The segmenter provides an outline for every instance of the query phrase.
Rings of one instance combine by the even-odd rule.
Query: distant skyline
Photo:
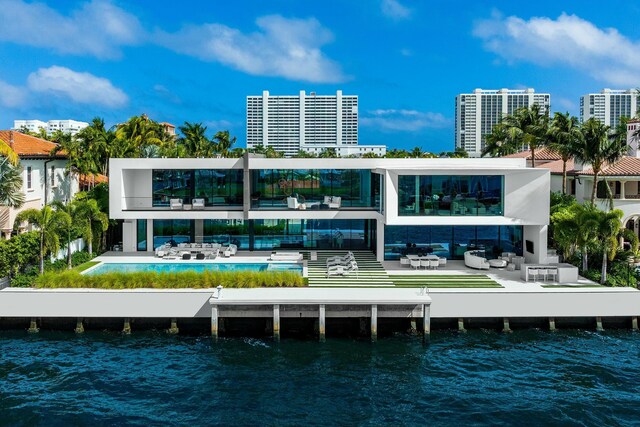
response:
[[[345,95],[359,95],[360,144],[387,144],[391,149],[419,147],[434,152],[454,150],[454,96],[476,89],[528,88],[551,93],[551,111],[567,111],[579,116],[579,96],[606,88],[623,89],[640,87],[640,5],[626,2],[539,1],[535,3],[476,1],[425,2],[401,0],[299,2],[291,0],[220,2],[187,0],[178,5],[147,0],[131,2],[105,0],[29,2],[17,0],[0,0],[0,129],[10,129],[14,119],[71,119],[89,121],[95,116],[103,117],[109,126],[145,112],[154,119],[180,125],[185,121],[203,122],[212,132],[227,129],[245,146],[245,97],[267,90],[274,95],[297,94],[300,90],[330,95],[341,89]]]

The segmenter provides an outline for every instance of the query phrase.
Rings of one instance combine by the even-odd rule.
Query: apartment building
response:
[[[606,125],[615,128],[620,122],[620,117],[636,117],[640,108],[640,102],[637,100],[640,95],[636,89],[616,90],[605,88],[599,93],[592,93],[584,95],[580,99],[580,119],[582,123],[593,117],[600,121]]]
[[[13,130],[18,130],[25,129],[31,132],[37,133],[43,128],[49,135],[57,131],[74,135],[89,125],[87,122],[72,120],[50,120],[46,122],[38,120],[14,120]]]

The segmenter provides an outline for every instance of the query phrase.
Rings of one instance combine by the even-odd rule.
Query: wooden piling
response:
[[[131,323],[129,318],[125,318],[124,320],[123,331],[121,331],[125,334],[130,334],[131,332]]]
[[[39,329],[37,325],[37,318],[33,317],[32,317],[30,321],[30,325],[28,331],[30,333],[38,333],[39,331]]]
[[[632,330],[634,331],[638,331],[639,330],[638,325],[638,318],[637,316],[633,316],[631,319]]]
[[[217,340],[218,338],[218,320],[219,322],[218,315],[218,306],[214,304],[211,308],[212,308],[211,317],[211,333],[212,339]]]
[[[463,333],[467,332],[464,326],[464,318],[458,318],[458,332]]]
[[[177,319],[172,317],[170,327],[167,331],[170,334],[178,334],[179,332],[179,330],[177,324]]]
[[[321,342],[325,342],[326,340],[326,309],[325,304],[320,304],[319,307],[318,331],[319,335],[319,341]]]
[[[599,316],[597,317],[596,318],[596,330],[599,332],[603,332],[604,330],[602,322],[602,318]]]
[[[409,334],[413,335],[417,335],[417,322],[416,318],[412,317],[410,320],[410,325]]]
[[[430,336],[431,331],[430,314],[430,305],[424,304],[423,307],[423,336],[425,340],[428,340]]]
[[[551,317],[550,316],[548,320],[549,324],[549,331],[551,332],[555,332],[556,330],[555,318]]]
[[[74,331],[78,334],[84,333],[83,319],[81,318],[77,318],[76,326]]]
[[[280,305],[278,304],[274,304],[273,307],[273,338],[277,341],[281,340],[280,339]]]
[[[371,339],[372,343],[377,341],[377,316],[378,308],[376,304],[372,304],[371,307]]]
[[[502,332],[507,333],[509,333],[513,331],[510,329],[509,318],[505,318],[507,317],[503,318],[503,328]]]

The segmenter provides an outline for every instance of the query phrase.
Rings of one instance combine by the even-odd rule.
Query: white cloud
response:
[[[284,77],[291,80],[325,83],[344,82],[346,78],[337,63],[326,56],[321,50],[322,46],[333,41],[333,35],[314,18],[304,19],[290,19],[277,15],[259,17],[256,22],[259,31],[251,33],[244,33],[237,29],[216,23],[186,26],[176,33],[159,32],[155,38],[158,43],[177,52],[195,57],[205,61],[215,61],[253,75]]]
[[[100,105],[117,108],[126,105],[128,101],[128,97],[121,89],[114,87],[108,79],[98,77],[86,72],[77,72],[67,68],[58,66],[53,66],[48,68],[41,68],[28,76],[27,82],[29,89],[35,92],[55,95],[58,96],[68,98],[77,103]]]
[[[407,7],[403,5],[397,0],[381,0],[381,8],[384,15],[394,20],[402,20],[410,18],[412,11]]]
[[[440,113],[426,112],[422,112],[414,110],[396,109],[380,109],[369,111],[367,115],[360,117],[360,125],[377,128],[381,130],[392,131],[402,131],[413,132],[422,130],[426,128],[442,128],[450,125],[450,120],[446,118]]]
[[[70,12],[67,17],[43,3],[29,3],[19,0],[0,0],[0,40],[19,44],[51,49],[57,53],[78,55],[87,54],[103,59],[120,57],[120,46],[134,45],[140,42],[145,36],[137,18],[114,5],[108,0],[93,0]]]
[[[0,80],[0,105],[11,108],[21,106],[24,102],[26,98],[26,91],[22,88],[15,86],[9,84],[5,82]]]
[[[614,28],[599,28],[592,23],[576,16],[562,13],[556,20],[545,17],[534,17],[528,20],[513,16],[505,18],[495,13],[491,19],[479,21],[475,24],[473,32],[475,36],[483,40],[485,49],[495,53],[507,61],[524,61],[546,66],[565,65],[586,73],[596,79],[613,85],[636,86],[640,80],[640,42],[631,40],[621,34]]]

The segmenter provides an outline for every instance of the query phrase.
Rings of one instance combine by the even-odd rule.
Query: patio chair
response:
[[[539,273],[539,270],[537,269],[529,269],[528,272],[528,280],[535,281],[533,282],[537,281]]]
[[[410,260],[406,257],[402,257],[401,256],[400,261],[401,266],[408,265],[406,266],[410,266]]]
[[[190,260],[191,258],[191,253],[183,253],[182,255],[182,259],[185,260]]]
[[[429,260],[429,267],[432,269],[437,269],[439,265],[439,260]]]
[[[341,275],[341,276],[345,274],[345,267],[341,265],[336,265],[338,266],[334,266],[327,268],[326,276],[327,278],[331,276],[337,275]]]
[[[544,281],[546,281],[548,273],[548,269],[542,269],[538,270],[538,277],[539,279],[542,278],[541,280]]]
[[[199,260],[204,260],[205,258],[205,254],[202,252],[198,252],[196,255],[196,259]]]
[[[225,249],[224,253],[224,256],[227,257],[234,256],[237,252],[237,245],[233,244],[231,244]]]
[[[170,199],[170,209],[173,210],[182,210],[183,208],[183,204],[182,199]]]
[[[168,250],[162,258],[165,259],[177,259],[179,255],[178,251],[176,249],[172,248]]]
[[[416,270],[420,268],[421,263],[420,260],[416,259],[412,259],[411,258],[410,263],[411,268],[416,269]]]
[[[200,210],[204,209],[205,205],[205,199],[203,198],[195,198],[193,199],[192,200],[192,209],[195,210]]]
[[[550,281],[556,282],[557,280],[558,274],[558,270],[557,268],[547,269],[548,274],[551,278]]]
[[[419,259],[420,265],[421,267],[425,269],[429,269],[430,267],[430,261],[426,259],[421,259],[420,261]]]
[[[287,207],[290,209],[302,209],[300,208],[304,205],[301,203],[299,203],[297,198],[295,197],[287,197]]]
[[[446,266],[447,262],[447,258],[443,257],[439,257],[438,262],[439,262],[439,266]]]

